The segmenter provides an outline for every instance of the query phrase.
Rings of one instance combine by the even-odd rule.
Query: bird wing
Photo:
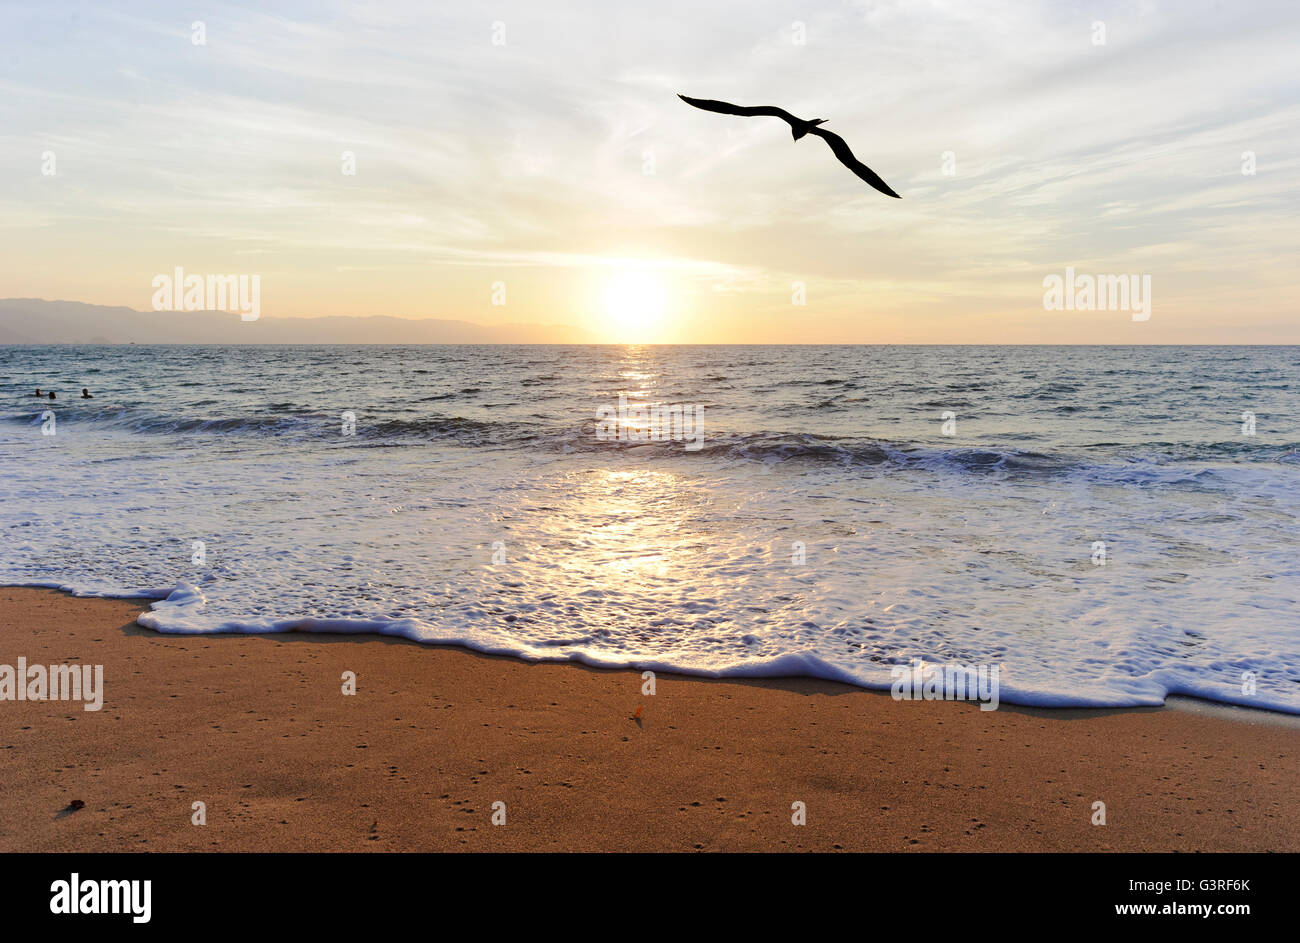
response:
[[[680,94],[677,96],[687,103],[703,110],[719,113],[740,116],[768,116],[779,117],[795,127],[804,123],[785,110],[775,106],[740,106],[725,102],[692,98]]]
[[[860,178],[879,191],[894,198],[902,198],[892,189],[871,169],[856,159],[848,145],[839,135],[819,127],[813,127],[807,132],[824,138],[839,161],[847,167]]]

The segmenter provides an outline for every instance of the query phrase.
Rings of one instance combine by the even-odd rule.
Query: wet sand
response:
[[[643,696],[640,673],[521,661],[370,636],[165,636],[134,625],[141,602],[74,598],[51,590],[0,588],[0,664],[103,664],[104,709],[89,713],[77,702],[0,701],[0,851],[395,851],[399,850],[568,851],[1300,851],[1298,729],[1260,715],[1162,709],[1048,712],[948,702],[895,702],[887,695],[809,679],[720,681],[659,675],[655,696]],[[341,694],[343,672],[356,672],[356,695]],[[205,803],[207,825],[192,824],[194,802]],[[492,825],[493,803],[505,803],[505,825]],[[806,805],[806,825],[791,824],[796,801]],[[1097,801],[1106,803],[1106,825],[1091,824]]]

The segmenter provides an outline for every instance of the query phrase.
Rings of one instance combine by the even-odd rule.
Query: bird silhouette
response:
[[[688,104],[700,109],[717,113],[739,116],[768,116],[781,118],[791,126],[793,140],[797,140],[808,134],[819,136],[826,141],[837,159],[861,179],[880,192],[895,198],[901,198],[882,178],[855,157],[848,145],[839,135],[819,127],[826,119],[800,119],[783,109],[775,106],[740,106],[725,102],[692,98],[679,94],[678,97]]]

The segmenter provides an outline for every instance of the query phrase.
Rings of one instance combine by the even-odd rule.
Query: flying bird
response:
[[[808,134],[819,136],[825,140],[838,160],[864,181],[877,190],[891,197],[900,198],[875,172],[855,158],[847,143],[839,135],[819,127],[826,119],[805,120],[798,118],[781,108],[773,106],[740,106],[721,101],[692,98],[678,94],[680,98],[688,104],[706,111],[739,116],[769,116],[781,118],[791,126],[793,140],[797,140]]]

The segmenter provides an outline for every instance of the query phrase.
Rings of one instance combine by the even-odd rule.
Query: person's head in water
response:
[[[36,387],[35,393],[34,395],[38,396],[38,397],[43,395],[40,389]]]
[[[81,398],[85,399],[92,398],[94,397],[88,392],[88,388],[83,388]]]
[[[52,400],[56,399],[56,395],[54,391],[50,391],[48,395],[48,398]]]

